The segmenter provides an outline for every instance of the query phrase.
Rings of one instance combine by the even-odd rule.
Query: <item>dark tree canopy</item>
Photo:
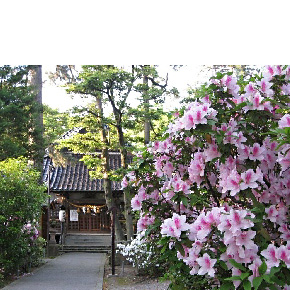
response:
[[[10,157],[15,157],[24,156],[33,159],[40,158],[38,155],[40,145],[32,140],[40,140],[41,136],[41,132],[37,125],[37,116],[41,109],[39,105],[34,100],[34,96],[28,82],[29,66],[21,66],[13,67],[8,65],[0,67],[0,161]]]

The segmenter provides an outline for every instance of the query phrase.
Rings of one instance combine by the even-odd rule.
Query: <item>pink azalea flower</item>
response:
[[[147,197],[146,190],[143,186],[143,184],[138,190],[138,195],[140,200],[145,200]]]
[[[264,104],[263,106],[262,102],[264,98],[259,94],[261,93],[257,92],[253,95],[249,95],[247,100],[253,104],[251,105],[246,106],[242,109],[246,112],[250,110],[264,110]]]
[[[207,123],[207,119],[205,118],[206,114],[206,111],[204,110],[204,106],[203,108],[199,108],[195,110],[194,109],[193,116],[193,117],[195,124],[205,124]]]
[[[216,225],[220,223],[220,217],[222,212],[224,212],[224,209],[222,208],[217,207],[213,207],[210,212],[209,211],[206,215],[206,218],[209,224],[210,223],[211,225],[215,224]]]
[[[282,239],[288,241],[290,240],[290,229],[289,231],[288,226],[287,224],[283,224],[279,227],[278,231],[282,233],[281,238]],[[290,242],[287,242],[287,246],[288,244]],[[288,249],[290,249],[290,244],[289,247]]]
[[[240,147],[239,146],[238,151],[239,157],[238,155],[239,160],[245,160],[249,158],[250,154],[250,147],[249,147],[245,145],[246,146]]]
[[[234,267],[232,269],[232,276],[240,276],[242,274],[241,270],[238,269]],[[239,284],[240,286],[241,281],[239,280],[234,280],[233,283],[236,289],[237,287],[238,289]]]
[[[204,150],[205,162],[207,162],[213,160],[213,159],[221,156],[221,154],[218,150],[218,146],[214,143],[210,144],[209,144],[208,148]]]
[[[184,231],[188,230],[189,226],[186,222],[186,216],[184,215],[179,215],[175,213],[173,213],[173,215],[172,219],[175,225],[176,229],[181,229],[179,230]]]
[[[279,263],[278,257],[278,253],[277,249],[273,244],[269,244],[268,248],[262,251],[261,250],[261,255],[265,257],[267,259],[266,262],[268,269],[272,268],[273,267],[278,267],[280,262]]]
[[[154,216],[150,217],[150,216],[146,214],[147,215],[142,215],[141,213],[140,218],[137,223],[137,231],[140,232],[147,229],[148,226],[154,223],[155,218]]]
[[[254,224],[251,220],[247,219],[244,218],[247,216],[248,216],[248,212],[245,210],[236,210],[232,209],[230,210],[229,221],[231,225],[230,229],[229,229],[233,234],[234,235],[242,229],[246,229],[250,228],[255,225]]]
[[[263,153],[264,157],[264,160],[261,161],[261,168],[263,168],[263,171],[268,172],[268,170],[270,170],[274,168],[277,158],[275,152],[271,151],[272,150],[268,150]]]
[[[202,241],[203,240],[204,240],[211,230],[211,223],[208,221],[206,216],[204,212],[202,212],[197,218],[194,222],[194,223],[190,225],[190,228],[189,239],[194,241],[194,240],[198,239]]]
[[[282,128],[289,127],[290,127],[290,116],[289,114],[285,114],[281,119],[282,120],[278,121],[279,128],[284,129]]]
[[[238,235],[237,233],[236,240],[236,244],[239,246],[243,246],[248,249],[256,248],[255,247],[255,243],[251,240],[255,237],[256,233],[255,231],[249,230],[247,231],[241,231]]]
[[[254,160],[260,160],[260,161],[264,159],[264,158],[263,154],[266,149],[265,150],[264,146],[260,146],[258,143],[254,143],[253,147],[251,149],[251,153],[249,157],[249,159]]]
[[[171,176],[174,169],[174,168],[173,164],[169,161],[167,161],[163,167],[163,171],[165,175],[167,175],[169,177]]]
[[[248,82],[250,83],[246,85],[245,90],[246,94],[248,94],[248,95],[256,93],[257,91],[254,86],[254,83],[252,82]]]
[[[231,94],[236,97],[238,94],[240,88],[237,84],[237,79],[234,77],[229,75],[225,75],[221,81],[222,84],[227,86],[229,94]]]
[[[211,102],[209,96],[210,95],[206,95],[205,97],[201,99],[202,103],[206,103],[211,104]]]
[[[229,215],[227,214],[225,214],[220,216],[220,222],[217,227],[219,231],[224,232],[225,232],[229,231],[232,225],[231,224],[230,220],[229,219]]]
[[[203,275],[207,274],[212,277],[214,277],[214,275],[215,271],[213,267],[215,264],[217,260],[215,259],[211,259],[209,255],[206,253],[201,257],[196,259],[197,262],[201,268],[199,269],[198,274],[199,275]]]
[[[258,258],[254,260],[252,264],[247,267],[251,270],[252,270],[253,274],[254,275],[252,275],[248,278],[251,283],[252,283],[254,278],[260,276],[259,271],[260,270],[258,270],[262,263],[262,262],[260,258]]]
[[[279,151],[278,156],[277,162],[281,165],[281,170],[282,172],[286,170],[290,167],[290,151],[288,151],[286,155],[282,155]]]
[[[141,210],[142,206],[142,201],[141,203],[139,195],[136,195],[132,198],[131,202],[131,206],[134,211],[139,210]]]
[[[121,187],[122,189],[126,188],[128,186],[128,182],[126,176],[124,176],[123,180],[122,178]]]
[[[160,145],[159,141],[155,141],[154,144],[153,148],[157,151],[159,149],[159,145]]]
[[[160,197],[160,193],[159,190],[156,189],[150,193],[150,196],[148,193],[147,198],[151,198],[152,199],[152,203],[155,204],[157,203]]]
[[[191,111],[189,111],[185,113],[183,119],[182,118],[184,126],[184,127],[186,130],[190,130],[191,128],[195,128],[194,118],[193,116],[193,112]]]
[[[272,85],[267,79],[263,78],[262,80],[257,82],[257,84],[261,87],[261,91],[265,94],[266,94],[267,97],[272,97],[274,93],[274,92],[271,88]]]
[[[281,260],[286,263],[287,268],[290,268],[290,250],[285,246],[284,245],[280,246],[277,250],[277,258]]]
[[[246,142],[247,140],[243,135],[243,134],[244,133],[240,132],[236,135],[236,139],[234,143],[232,144],[236,145],[236,147],[244,148],[244,145],[242,143]]]
[[[223,188],[222,192],[224,193],[229,190],[231,196],[235,196],[240,190],[240,185],[241,177],[237,171],[235,170],[237,169],[233,169],[228,176],[227,179],[226,187]]]
[[[287,66],[287,67],[284,72],[285,74],[285,79],[288,80],[290,79],[290,66]]]
[[[169,236],[174,237],[179,239],[181,234],[181,231],[185,231],[189,229],[189,224],[186,223],[186,217],[185,215],[181,215],[181,216],[175,213],[173,213],[173,217],[171,218],[165,219],[162,225],[161,226],[161,234],[165,236]]]
[[[276,74],[275,70],[273,66],[268,65],[267,64],[266,69],[263,73],[264,78],[268,79],[268,80],[272,79],[272,77]]]
[[[278,215],[276,217],[276,223],[280,225],[284,224],[287,221],[288,217],[287,212],[288,214],[288,209],[284,203],[282,202],[281,202],[277,205]]]
[[[254,173],[253,169],[250,169],[245,172],[241,173],[241,179],[243,180],[240,185],[240,189],[243,190],[247,189],[248,188],[253,188],[251,189],[258,187],[258,185],[256,181],[261,178],[257,175],[259,174]]]
[[[192,182],[196,182],[198,187],[203,179],[205,166],[205,158],[204,154],[200,152],[196,152],[194,155],[194,157],[191,161],[189,168],[188,166],[189,178]]]
[[[281,75],[282,73],[282,67],[279,65],[276,66],[276,71],[278,75]]]
[[[285,85],[285,83],[281,88],[282,92],[286,95],[289,95],[290,93],[290,84]]]

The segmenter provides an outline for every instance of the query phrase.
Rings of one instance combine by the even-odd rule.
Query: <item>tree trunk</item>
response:
[[[144,129],[144,143],[145,145],[149,143],[150,141],[150,118],[148,117],[149,113],[149,104],[148,87],[148,79],[146,75],[144,75],[143,78],[143,84],[146,85],[146,88],[143,95],[144,104],[145,112]]]
[[[35,159],[34,161],[36,168],[42,170],[42,160],[44,155],[43,132],[43,119],[42,96],[42,66],[40,65],[34,65],[30,67],[30,72],[31,78],[30,83],[32,87],[33,92],[35,95],[35,102],[36,102],[38,106],[37,110],[38,112],[35,118],[35,130],[37,133],[32,135],[34,136],[30,138],[32,142],[37,145],[37,152],[35,152]]]
[[[109,164],[108,140],[107,138],[103,120],[103,113],[102,102],[101,97],[97,97],[96,100],[97,106],[101,120],[102,132],[101,136],[102,140],[105,145],[103,149],[102,150],[102,156],[105,160],[104,169],[104,187],[106,204],[109,210],[112,207],[116,206],[113,195],[112,190],[111,181],[108,176],[108,173],[110,169]],[[125,239],[119,219],[117,218],[115,221],[115,227],[116,237],[117,241],[124,240],[126,240]]]
[[[132,239],[133,239],[134,235],[133,226],[133,221],[131,209],[131,199],[130,192],[128,188],[124,188],[124,207],[126,223],[126,229],[127,239],[128,241]],[[117,128],[119,141],[121,157],[121,165],[123,169],[127,169],[128,166],[127,161],[127,151],[125,147],[125,142],[123,132],[121,125],[122,124],[118,124]]]

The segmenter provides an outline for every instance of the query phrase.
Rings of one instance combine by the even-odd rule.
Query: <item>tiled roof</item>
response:
[[[86,165],[81,161],[75,162],[69,162],[65,167],[59,166],[52,167],[50,177],[50,191],[69,191],[73,192],[84,191],[104,191],[103,184],[104,183],[103,179],[92,179],[89,174],[89,171]],[[111,169],[116,169],[121,167],[121,158],[119,152],[110,152],[109,155],[110,156],[109,161]],[[43,181],[47,184],[49,166],[54,164],[50,157],[46,156],[43,163]],[[121,190],[121,182],[112,181],[112,190]],[[83,156],[80,154],[73,154],[73,156],[78,158],[78,160]]]

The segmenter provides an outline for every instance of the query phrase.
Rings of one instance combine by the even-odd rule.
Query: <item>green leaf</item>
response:
[[[267,266],[264,260],[263,262],[259,268],[258,267],[259,273],[261,276],[265,273],[267,269]]]
[[[253,286],[255,290],[257,290],[263,280],[263,278],[261,277],[255,277],[253,280]]]
[[[272,284],[275,282],[271,281],[271,276],[267,274],[268,275],[263,275],[262,278],[268,283]]]
[[[223,74],[219,72],[217,72],[215,77],[214,78],[218,79],[222,79],[223,78],[225,74]]]
[[[270,272],[270,276],[273,276],[274,275],[281,270],[280,267],[275,267],[271,268]]]
[[[251,290],[251,284],[249,280],[244,280],[243,282],[243,286],[244,290]]]
[[[209,119],[207,122],[209,125],[214,126],[216,122],[213,120]]]
[[[184,256],[185,254],[185,252],[183,247],[181,243],[177,242],[175,244],[176,249],[182,254],[180,255]]]
[[[220,260],[219,263],[220,265],[224,270],[228,270],[227,264],[223,261]]]
[[[222,290],[230,290],[234,289],[234,286],[232,282],[226,282],[222,284],[219,289]]]
[[[231,281],[242,280],[241,276],[234,276],[224,279],[227,281]]]
[[[164,253],[167,248],[167,244],[163,246],[161,250],[161,253]]]
[[[234,108],[237,110],[239,110],[248,104],[245,102],[243,102],[239,104]]]
[[[181,200],[183,205],[186,206],[188,206],[188,200],[185,196],[181,196]]]
[[[237,262],[233,259],[229,259],[229,261],[232,265],[238,269],[240,269],[240,270],[245,272],[246,270],[246,268],[241,264]]]
[[[271,282],[272,281],[278,285],[283,286],[285,285],[285,282],[280,279],[276,276],[272,276],[271,278]]]
[[[242,280],[246,279],[250,274],[251,273],[242,273],[240,276]]]

